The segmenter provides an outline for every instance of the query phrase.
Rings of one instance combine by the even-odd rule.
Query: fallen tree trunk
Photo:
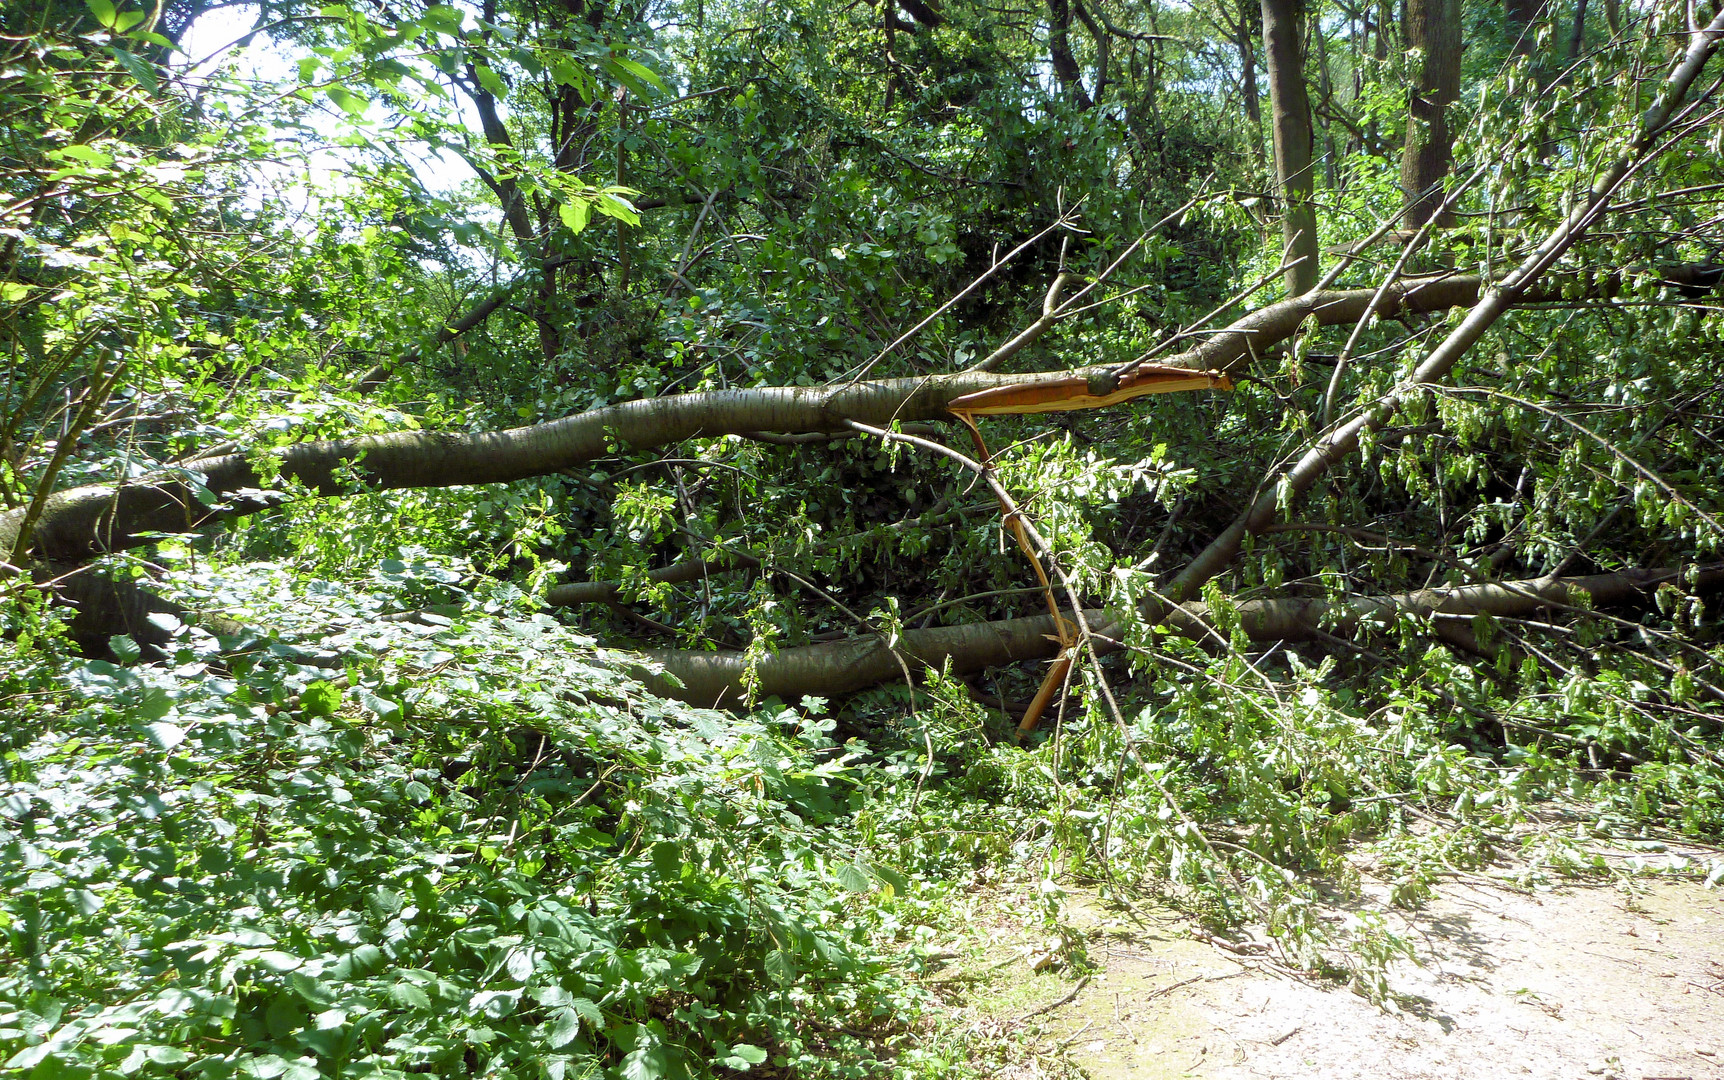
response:
[[[1365,626],[1386,626],[1397,617],[1474,616],[1522,617],[1546,609],[1611,607],[1643,600],[1661,584],[1676,582],[1694,591],[1724,589],[1724,563],[1691,568],[1652,568],[1564,578],[1538,578],[1350,598],[1337,602],[1320,599],[1255,599],[1236,606],[1240,627],[1257,643],[1299,642],[1355,633]],[[895,653],[882,638],[849,640],[787,649],[762,658],[756,666],[757,696],[794,700],[802,696],[843,694],[903,678],[899,657],[936,670],[949,662],[954,673],[963,674],[1003,664],[1056,657],[1061,648],[1049,616],[1041,616],[902,632]],[[734,706],[742,704],[748,663],[743,654],[662,650],[644,654],[681,686],[656,674],[647,680],[655,692],[702,706]],[[1163,625],[1184,637],[1226,642],[1203,603],[1186,603],[1171,611]],[[1119,625],[1112,612],[1097,609],[1084,612],[1091,625]],[[1121,642],[1096,640],[1097,652],[1119,651]]]
[[[365,490],[458,486],[545,476],[622,449],[643,450],[691,438],[762,432],[833,432],[852,420],[875,425],[948,418],[946,402],[985,389],[1068,381],[1072,371],[1006,375],[974,370],[939,376],[854,382],[815,387],[769,387],[693,393],[619,403],[539,425],[483,433],[398,432],[361,438],[303,443],[272,450],[188,460],[171,471],[127,483],[86,485],[53,494],[34,526],[32,548],[37,559],[70,563],[148,543],[154,533],[188,531],[276,506],[285,498],[264,477],[278,476],[330,498]],[[1164,363],[1202,370],[1233,370],[1293,335],[1308,317],[1326,325],[1352,324],[1367,314],[1376,289],[1317,292],[1262,308]],[[1381,318],[1475,305],[1480,296],[1480,279],[1471,275],[1402,281],[1383,293],[1374,310]],[[24,522],[24,510],[0,514],[0,550],[10,550]],[[1674,284],[1690,283],[1715,272],[1709,267],[1668,272]],[[1563,299],[1560,290],[1521,294],[1519,304]],[[1109,377],[1109,370],[1098,367],[1075,371],[1079,377]],[[1615,291],[1608,281],[1593,286],[1593,295]]]

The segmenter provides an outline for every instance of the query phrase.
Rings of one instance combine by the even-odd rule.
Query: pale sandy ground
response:
[[[1089,907],[1075,895],[1073,922],[1087,932],[1089,959],[1100,967],[1070,1001],[1033,1016],[1029,1013],[1064,998],[1077,983],[1071,972],[1030,975],[1022,958],[976,985],[954,1005],[957,1022],[1013,1048],[983,1069],[1008,1080],[1080,1075],[1096,1080],[1210,1077],[1222,1080],[1293,1077],[1329,1080],[1457,1078],[1724,1080],[1724,891],[1693,880],[1636,880],[1531,893],[1451,882],[1425,908],[1397,915],[1424,965],[1396,967],[1391,980],[1398,1011],[1385,1011],[1354,994],[1309,980],[1281,977],[1193,938],[1185,924],[1171,917],[1133,917]],[[1001,928],[979,930],[995,957],[1016,946]]]

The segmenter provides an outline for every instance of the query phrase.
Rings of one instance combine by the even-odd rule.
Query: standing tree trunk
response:
[[[1253,131],[1252,146],[1254,159],[1260,167],[1266,164],[1262,143],[1263,131],[1252,19],[1252,6],[1247,2],[1241,2],[1238,8],[1234,36],[1241,63],[1241,89],[1245,111]]]
[[[1317,241],[1312,168],[1313,132],[1310,104],[1305,80],[1303,48],[1305,12],[1302,0],[1260,0],[1272,111],[1272,125],[1277,179],[1283,202],[1283,232],[1291,264],[1285,273],[1289,295],[1301,295],[1314,288],[1318,279]]]
[[[1535,56],[1537,29],[1535,23],[1545,9],[1545,0],[1504,0],[1505,29],[1511,45],[1511,50],[1514,55]]]
[[[1410,102],[1401,169],[1401,184],[1407,201],[1406,226],[1418,227],[1437,214],[1445,196],[1441,186],[1451,167],[1452,141],[1447,122],[1447,109],[1458,98],[1462,44],[1460,28],[1460,0],[1408,0],[1405,42],[1408,48],[1418,50],[1413,93]],[[1451,224],[1446,213],[1436,222],[1440,226]]]
[[[1577,59],[1584,45],[1587,0],[1576,0],[1576,5],[1572,30],[1567,52],[1567,59],[1571,62]]]
[[[1052,68],[1062,88],[1071,95],[1080,110],[1089,110],[1093,103],[1082,83],[1081,70],[1075,59],[1070,46],[1071,13],[1069,0],[1048,0],[1049,20],[1049,51]]]

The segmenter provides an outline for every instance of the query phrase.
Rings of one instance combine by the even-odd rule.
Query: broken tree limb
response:
[[[1028,388],[1110,376],[1111,370],[1097,367],[1016,375],[969,371],[937,376],[850,382],[816,387],[765,387],[700,392],[624,402],[533,426],[478,433],[408,431],[204,457],[122,484],[93,484],[57,492],[46,501],[34,536],[33,553],[38,558],[68,563],[149,543],[153,533],[187,532],[276,506],[287,496],[266,486],[265,476],[279,476],[326,498],[373,490],[505,482],[550,474],[620,450],[643,450],[691,438],[760,432],[838,432],[853,420],[874,425],[947,419],[949,401],[999,386]],[[1326,325],[1350,324],[1374,309],[1382,317],[1438,311],[1478,303],[1480,279],[1459,275],[1402,281],[1379,297],[1376,288],[1316,292],[1261,309],[1236,321],[1185,353],[1167,358],[1167,365],[1226,373],[1295,333],[1308,317]],[[23,517],[14,510],[0,515],[0,547],[11,548]],[[1544,293],[1529,289],[1518,296],[1519,304],[1563,299],[1560,289]],[[1711,268],[1666,271],[1665,277],[1678,284],[1715,271]],[[1618,286],[1610,279],[1594,285],[1594,295],[1612,292]]]
[[[1724,563],[1686,568],[1649,568],[1567,578],[1537,578],[1429,589],[1332,601],[1319,598],[1253,599],[1236,606],[1240,627],[1254,642],[1304,642],[1354,634],[1371,626],[1387,626],[1399,617],[1474,616],[1522,617],[1543,610],[1618,606],[1648,599],[1659,586],[1669,582],[1697,592],[1724,589]],[[848,693],[902,677],[896,659],[879,639],[856,639],[781,650],[758,661],[759,696],[794,700],[808,694],[827,696]],[[902,632],[896,650],[934,670],[949,662],[957,675],[1016,662],[1051,659],[1063,651],[1050,616],[1033,617]],[[656,692],[705,707],[739,704],[747,661],[742,655],[663,650],[643,654],[682,686],[656,674],[647,680]],[[1186,602],[1168,613],[1164,625],[1181,636],[1201,640],[1219,633],[1204,604]],[[1093,624],[1118,626],[1118,619],[1106,610],[1092,609],[1082,613]],[[1091,644],[1099,651],[1118,651],[1119,643],[1098,637]]]

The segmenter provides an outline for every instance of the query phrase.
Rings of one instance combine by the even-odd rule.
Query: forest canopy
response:
[[[1724,554],[1724,12],[1665,0],[1023,0],[261,3],[16,0],[0,24],[0,1061],[33,1076],[464,1076],[945,1075],[967,1054],[928,1034],[927,938],[960,891],[1028,880],[1062,956],[1062,881],[1178,903],[1205,931],[1375,996],[1404,943],[1371,921],[1324,915],[1368,876],[1402,904],[1514,847],[1535,879],[1599,872],[1589,836],[1724,836]]]

